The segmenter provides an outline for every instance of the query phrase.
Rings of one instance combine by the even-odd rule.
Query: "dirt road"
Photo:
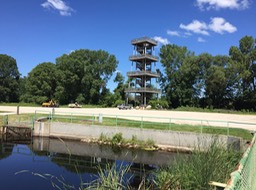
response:
[[[104,116],[118,117],[127,118],[146,121],[167,122],[179,123],[194,124],[199,124],[208,125],[229,127],[242,128],[254,131],[256,131],[256,115],[251,115],[229,114],[216,113],[194,112],[175,111],[159,110],[135,110],[137,109],[129,110],[120,110],[116,108],[55,108],[54,109],[56,114],[84,114],[93,115],[91,114],[97,115],[101,114]],[[19,113],[33,113],[38,112],[45,111],[52,112],[53,108],[33,107],[19,107]],[[0,106],[0,112],[6,112],[17,113],[17,106]]]

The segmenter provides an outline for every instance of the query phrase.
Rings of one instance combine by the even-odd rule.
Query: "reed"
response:
[[[172,190],[181,189],[192,190],[196,189],[201,190],[211,189],[208,183],[211,181],[215,181],[223,183],[226,183],[229,178],[231,173],[241,158],[241,153],[234,150],[230,148],[226,149],[221,146],[219,140],[214,140],[210,146],[207,150],[202,150],[199,145],[191,154],[186,157],[179,157],[171,164],[168,167],[162,168],[155,172],[155,178],[154,182],[158,189],[174,189]]]

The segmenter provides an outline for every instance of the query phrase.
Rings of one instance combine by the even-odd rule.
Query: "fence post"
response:
[[[171,117],[169,120],[169,131],[171,128],[171,124],[172,126],[171,121]]]
[[[141,128],[143,128],[143,115],[141,118]]]
[[[203,121],[201,119],[201,130],[200,128],[201,135],[203,132],[203,122],[202,124]]]
[[[227,123],[227,136],[229,136],[229,120]]]
[[[103,122],[103,114],[101,112],[99,115],[99,121],[98,122],[102,124]]]
[[[19,105],[17,105],[17,115],[19,115]]]
[[[3,125],[8,125],[8,119],[9,121],[8,116],[9,115],[4,115],[3,118]]]

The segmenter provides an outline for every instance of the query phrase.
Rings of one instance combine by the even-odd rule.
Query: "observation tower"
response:
[[[134,96],[135,102],[139,102],[140,105],[146,106],[149,100],[155,96],[157,96],[162,92],[158,88],[158,84],[157,79],[161,76],[156,70],[156,62],[158,61],[158,57],[155,54],[154,47],[157,46],[157,41],[147,37],[142,37],[144,38],[140,38],[132,40],[131,43],[134,47],[133,55],[129,57],[129,60],[132,61],[131,67],[131,71],[127,73],[129,84],[128,88],[125,89],[125,93],[127,94],[127,104],[128,102],[128,96],[132,93]]]

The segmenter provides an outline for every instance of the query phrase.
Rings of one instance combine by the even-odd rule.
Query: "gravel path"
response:
[[[106,116],[106,115],[114,117],[120,117],[129,119],[133,119],[146,121],[167,122],[179,123],[190,124],[199,124],[208,125],[229,127],[242,128],[254,131],[256,131],[256,115],[251,115],[229,114],[217,113],[195,112],[176,111],[158,110],[135,110],[137,109],[129,110],[120,110],[116,108],[54,108],[56,114],[60,113],[61,114],[86,114],[93,115],[91,114],[97,115],[101,114]],[[42,111],[52,111],[53,108],[33,107],[19,107],[19,113],[35,113],[35,111],[41,112]],[[17,113],[17,106],[0,106],[0,112],[8,112]]]

